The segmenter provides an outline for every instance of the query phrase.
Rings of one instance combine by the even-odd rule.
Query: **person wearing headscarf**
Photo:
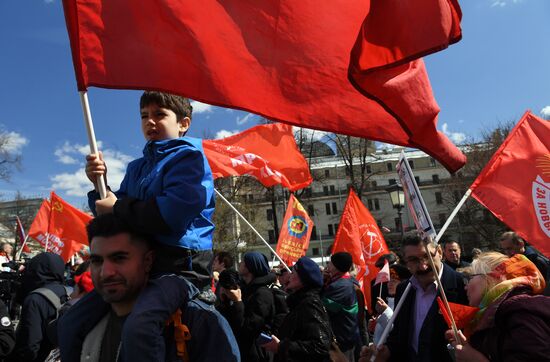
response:
[[[60,256],[54,253],[44,252],[32,258],[26,266],[22,279],[22,283],[17,295],[22,304],[21,317],[16,330],[16,346],[9,358],[10,361],[43,361],[54,347],[47,335],[48,324],[57,317],[57,310],[51,302],[42,294],[33,292],[40,288],[44,288],[54,293],[60,300],[60,304],[65,303],[68,299],[67,291],[63,285],[65,265]]]
[[[268,361],[269,357],[266,351],[261,348],[257,340],[261,333],[268,333],[275,314],[275,305],[273,293],[269,287],[276,279],[275,273],[271,273],[266,256],[258,252],[254,251],[245,253],[238,269],[241,280],[241,286],[233,289],[224,289],[221,293],[231,302],[228,308],[224,311],[223,315],[231,315],[231,324],[239,346],[242,361]]]
[[[339,252],[332,255],[325,271],[325,284],[321,295],[323,304],[327,310],[329,317],[331,327],[340,348],[349,361],[355,361],[355,356],[354,350],[356,342],[359,337],[359,329],[357,316],[358,312],[358,302],[353,281],[349,273],[353,263],[351,254],[344,252]]]
[[[479,307],[479,310],[464,332],[459,332],[458,342],[451,331],[447,331],[446,336],[455,348],[456,362],[466,361],[471,362],[484,361],[550,361],[550,297],[541,295],[545,287],[545,280],[536,266],[524,254],[517,254],[511,257],[495,252],[487,252],[480,255],[466,271],[470,279],[466,287],[470,306]]]
[[[302,257],[296,262],[290,275],[287,288],[290,292],[287,301],[290,311],[283,321],[278,333],[271,336],[272,340],[268,343],[261,345],[267,350],[275,353],[275,361],[328,361],[331,338],[328,316],[320,298],[320,291],[323,285],[323,280],[321,272],[317,264],[309,258]]]

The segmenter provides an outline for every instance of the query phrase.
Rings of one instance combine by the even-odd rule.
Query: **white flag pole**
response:
[[[269,249],[274,255],[283,265],[287,270],[287,271],[291,272],[290,268],[288,266],[273,249],[269,244],[261,235],[248,221],[223,195],[216,189],[214,189],[217,195],[221,197],[233,211],[235,211],[238,216],[248,225],[263,242]]]
[[[438,233],[435,239],[435,243],[438,244],[441,238],[448,227],[465,202],[469,197],[471,195],[472,191],[471,189],[468,189],[449,217],[448,218],[445,223],[441,229]]]
[[[85,125],[87,132],[88,139],[91,153],[99,156],[99,153],[96,140],[90,108],[86,91],[79,91],[80,98],[83,112]],[[100,194],[100,198],[103,199],[107,197],[107,191],[104,177],[98,175],[97,180],[97,190]]]
[[[24,240],[19,250],[16,254],[15,260],[17,261],[20,260],[21,255],[29,237],[29,235],[26,235]]]

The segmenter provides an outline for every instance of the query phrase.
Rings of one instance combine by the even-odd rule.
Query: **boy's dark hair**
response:
[[[234,259],[230,253],[229,252],[221,251],[217,253],[216,252],[215,258],[217,258],[218,262],[224,264],[225,268],[230,268],[234,266]]]
[[[450,245],[456,243],[461,251],[462,248],[459,242],[455,240],[449,239],[444,241],[441,244],[442,248],[445,249],[447,245]]]
[[[160,107],[169,109],[173,111],[176,115],[178,121],[186,117],[191,119],[192,115],[192,107],[188,98],[172,94],[155,91],[145,91],[142,95],[140,99],[140,109],[141,109],[151,104],[155,104]]]
[[[149,251],[153,245],[153,238],[149,235],[139,232],[129,225],[122,219],[116,216],[112,213],[106,214],[100,215],[91,220],[87,227],[88,241],[91,247],[93,237],[111,237],[122,233],[126,233],[130,234],[130,239],[133,241],[139,241],[143,243]]]

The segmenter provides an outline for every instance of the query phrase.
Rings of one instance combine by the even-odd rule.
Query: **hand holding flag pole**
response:
[[[99,153],[96,140],[90,108],[86,91],[79,91],[80,98],[84,117],[84,120],[87,132],[90,149],[91,153],[98,155]],[[96,190],[99,194],[101,199],[105,199],[107,195],[107,192],[105,180],[103,176],[97,176],[97,185]]]

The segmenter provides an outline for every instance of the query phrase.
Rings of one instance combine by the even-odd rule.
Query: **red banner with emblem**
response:
[[[212,171],[214,178],[231,176],[248,175],[253,176],[266,187],[281,184],[292,191],[306,187],[311,183],[312,179],[307,162],[297,146],[292,131],[292,126],[279,123],[255,126],[245,131],[229,137],[217,140],[203,140],[204,151]]]
[[[550,121],[539,118],[527,111],[482,171],[470,188],[475,199],[487,208],[499,219],[545,255],[550,257]]]
[[[292,265],[301,257],[305,255],[308,248],[310,238],[314,224],[307,212],[295,197],[291,194],[279,237],[276,250],[277,254],[283,259],[287,265]]]
[[[36,240],[48,251],[60,255],[66,263],[71,256],[80,251],[88,246],[87,237],[86,226],[93,217],[77,209],[52,192],[51,195],[51,201],[44,200],[34,221],[29,231],[29,236]]]
[[[350,189],[349,195],[341,218],[332,251],[333,253],[340,252],[347,252],[351,254],[353,259],[353,263],[359,268],[356,279],[362,282],[365,299],[369,312],[373,310],[371,304],[371,281],[377,277],[377,269],[374,264],[379,257],[390,252],[388,248],[381,232],[375,220],[354,191]]]

